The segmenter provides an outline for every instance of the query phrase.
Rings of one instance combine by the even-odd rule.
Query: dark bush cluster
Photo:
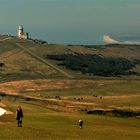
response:
[[[135,63],[130,61],[124,58],[119,58],[105,57],[97,55],[83,55],[79,54],[75,55],[69,54],[65,54],[63,55],[47,55],[46,58],[52,59],[58,61],[59,61],[59,65],[67,68],[68,69],[74,70],[76,71],[80,71],[85,74],[88,73],[89,73],[100,76],[114,76],[125,75],[136,74],[135,72],[131,71],[130,70],[137,64]]]
[[[6,65],[4,63],[0,63],[0,67],[2,67]]]
[[[140,116],[140,112],[138,112],[127,110],[118,110],[116,109],[112,111],[112,114],[116,115],[114,116],[127,117],[131,117]]]
[[[2,97],[6,96],[6,94],[2,92],[0,92],[0,96]]]
[[[129,110],[125,110],[115,109],[113,110],[109,110],[111,111],[105,110],[91,110],[85,111],[88,113],[86,114],[90,114],[105,115],[110,115],[118,117],[135,117],[140,116],[140,112]]]

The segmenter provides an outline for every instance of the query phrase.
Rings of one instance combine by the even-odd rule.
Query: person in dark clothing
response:
[[[83,122],[82,117],[79,121],[79,126],[81,130],[83,126]]]
[[[21,106],[18,106],[16,112],[16,118],[18,126],[18,127],[22,127],[22,123],[23,113]]]

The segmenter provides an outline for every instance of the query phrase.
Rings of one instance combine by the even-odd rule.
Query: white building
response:
[[[18,37],[21,39],[28,39],[28,33],[24,32],[24,29],[22,25],[20,25],[18,29]]]

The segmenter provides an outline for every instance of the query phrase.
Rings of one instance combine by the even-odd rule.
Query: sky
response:
[[[17,35],[17,29],[19,25],[23,25],[26,32],[29,32],[29,34],[32,38],[36,38],[45,40],[50,43],[67,44],[102,44],[102,39],[103,35],[109,35],[118,39],[126,40],[129,39],[140,39],[140,0],[0,0],[0,34],[7,34]]]

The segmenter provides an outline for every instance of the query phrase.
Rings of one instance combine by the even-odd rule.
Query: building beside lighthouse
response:
[[[18,38],[23,39],[28,39],[28,33],[24,32],[24,29],[22,25],[20,25],[18,29]]]

